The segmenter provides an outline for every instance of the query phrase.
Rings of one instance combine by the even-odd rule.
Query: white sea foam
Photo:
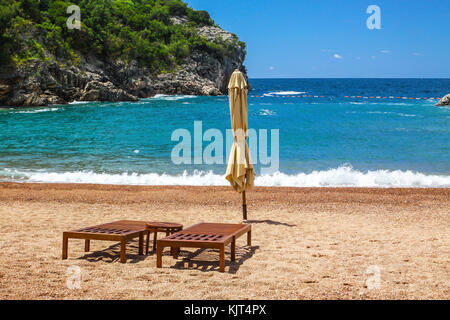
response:
[[[371,114],[396,114],[393,112],[377,111],[369,111],[364,113]]]
[[[273,111],[268,109],[260,109],[259,111],[259,115],[265,116],[276,115],[276,112]]]
[[[419,172],[395,170],[396,171],[382,170],[378,170],[363,172],[347,166],[337,168],[321,171],[314,171],[308,174],[302,173],[294,175],[289,175],[282,173],[278,173],[268,176],[259,176],[255,184],[259,185],[305,187],[450,187],[450,176],[446,175],[427,175]]]
[[[6,179],[9,180],[27,182],[62,183],[83,183],[104,184],[127,185],[191,185],[196,186],[211,185],[213,186],[226,185],[226,181],[223,176],[214,174],[210,172],[193,171],[195,172],[189,175],[186,171],[182,174],[178,175],[173,175],[153,173],[142,174],[132,173],[111,174],[103,173],[95,173],[91,171],[65,172],[66,173],[50,172],[27,172],[14,170],[2,171],[0,175],[3,176],[6,172],[13,179]]]
[[[349,166],[342,166],[337,168],[309,173],[287,174],[279,172],[269,175],[256,175],[255,186],[318,187],[416,187],[420,188],[431,187],[450,187],[450,175],[430,175],[418,172],[397,170],[392,171],[388,170],[358,171]],[[98,173],[87,171],[62,173],[38,171],[31,172],[3,169],[0,173],[3,180],[12,181],[58,183],[84,183],[130,185],[182,185],[205,186],[224,186],[228,184],[223,175],[200,171],[195,171],[190,174],[185,171],[183,174],[175,175],[152,173],[143,174],[131,173],[114,174]]]
[[[161,94],[157,94],[151,98],[149,99],[156,99],[160,100],[173,101],[185,99],[195,98],[198,96],[192,95],[169,95]]]
[[[282,95],[297,95],[307,93],[305,92],[289,91],[278,91],[276,92],[270,92],[263,95],[265,96]]]
[[[416,117],[416,115],[414,114],[409,114],[393,112],[376,111],[368,111],[367,114],[392,114],[404,117]]]
[[[92,101],[74,101],[69,103],[70,105],[85,104],[92,103]]]
[[[375,102],[364,101],[360,102],[341,102],[337,104],[342,104],[347,105],[345,104],[360,105],[382,105],[387,106],[385,105],[392,106],[411,106],[411,103],[397,102],[384,102],[386,101],[380,102]],[[424,104],[427,105],[429,104]]]
[[[42,109],[27,110],[15,111],[14,113],[31,114],[37,113],[48,112],[56,111],[59,109],[57,108],[40,108]]]
[[[414,114],[409,114],[393,112],[385,111],[369,111],[365,112],[357,111],[347,111],[346,114],[376,114],[391,115],[395,115],[403,117],[416,117],[416,115]]]

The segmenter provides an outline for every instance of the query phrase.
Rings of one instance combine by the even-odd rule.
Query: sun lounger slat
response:
[[[180,247],[205,248],[215,248],[220,250],[220,259],[219,268],[220,272],[224,272],[225,265],[224,254],[225,246],[231,243],[232,245],[232,262],[235,258],[235,242],[237,238],[246,233],[247,233],[247,244],[251,245],[251,225],[247,224],[231,224],[209,223],[201,223],[175,233],[157,241],[157,267],[162,267],[162,252],[165,247],[171,247],[171,251],[176,258]]]
[[[72,238],[77,239],[85,239],[85,251],[89,251],[90,245],[90,240],[95,240],[118,241],[121,243],[121,249],[120,260],[123,264],[126,260],[126,242],[134,238],[139,237],[139,254],[143,254],[143,243],[144,233],[146,233],[146,222],[142,221],[136,221],[123,220],[115,222],[84,228],[72,231],[63,232],[63,251],[62,255],[63,259],[67,259],[68,253],[68,239]]]

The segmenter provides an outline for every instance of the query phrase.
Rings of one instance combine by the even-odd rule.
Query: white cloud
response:
[[[332,56],[335,58],[338,59],[342,59],[344,58],[340,55],[336,53]]]
[[[416,56],[423,56],[424,54],[416,52],[414,52],[413,55]]]
[[[276,68],[274,66],[270,66],[269,68],[270,70],[274,70]]]
[[[390,50],[381,50],[380,52],[384,54],[387,54],[391,52]]]

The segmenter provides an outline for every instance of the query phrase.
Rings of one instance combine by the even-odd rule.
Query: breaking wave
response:
[[[20,111],[14,110],[14,113],[29,114],[40,113],[45,112],[49,112],[56,111],[59,109],[57,108],[39,108],[41,109],[27,110],[22,110]]]
[[[276,92],[270,92],[263,95],[265,96],[282,95],[294,95],[303,94],[307,92],[290,91],[278,91]]]
[[[156,94],[156,95],[148,99],[153,99],[171,101],[175,101],[185,99],[195,98],[199,96],[191,95],[170,95],[160,94]]]
[[[77,100],[70,102],[69,105],[85,104],[92,103],[94,102],[92,101],[75,101]]]
[[[365,172],[353,169],[350,165],[321,171],[314,171],[309,173],[287,174],[279,172],[263,175],[256,175],[255,186],[313,187],[378,187],[382,188],[393,187],[415,187],[419,188],[434,187],[450,187],[450,175],[431,175],[412,171],[392,170],[370,170]],[[225,186],[229,184],[222,175],[211,172],[197,171],[190,173],[186,171],[178,175],[151,173],[123,173],[119,174],[97,173],[90,171],[66,172],[24,171],[5,169],[0,171],[0,180],[5,181],[32,182],[57,183],[83,183],[129,185],[181,185],[204,186]]]

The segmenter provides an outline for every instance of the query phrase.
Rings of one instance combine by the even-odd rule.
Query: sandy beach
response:
[[[225,273],[218,273],[218,254],[212,250],[183,249],[178,259],[174,261],[167,250],[163,258],[163,269],[156,269],[156,255],[139,256],[136,241],[128,245],[128,263],[119,263],[119,247],[113,242],[92,241],[90,253],[84,253],[83,240],[71,240],[69,244],[69,260],[61,260],[62,231],[125,219],[134,220],[173,221],[188,226],[201,222],[242,223],[240,196],[227,187],[153,187],[65,184],[36,184],[0,183],[0,299],[380,299],[450,299],[450,189],[299,188],[256,188],[248,194],[249,221],[252,225],[253,237],[252,246],[247,248],[245,236],[237,241],[237,262],[230,262],[228,247]],[[69,266],[78,266],[81,271],[81,289],[68,289],[66,284]],[[376,271],[379,270],[379,286],[373,285]]]

